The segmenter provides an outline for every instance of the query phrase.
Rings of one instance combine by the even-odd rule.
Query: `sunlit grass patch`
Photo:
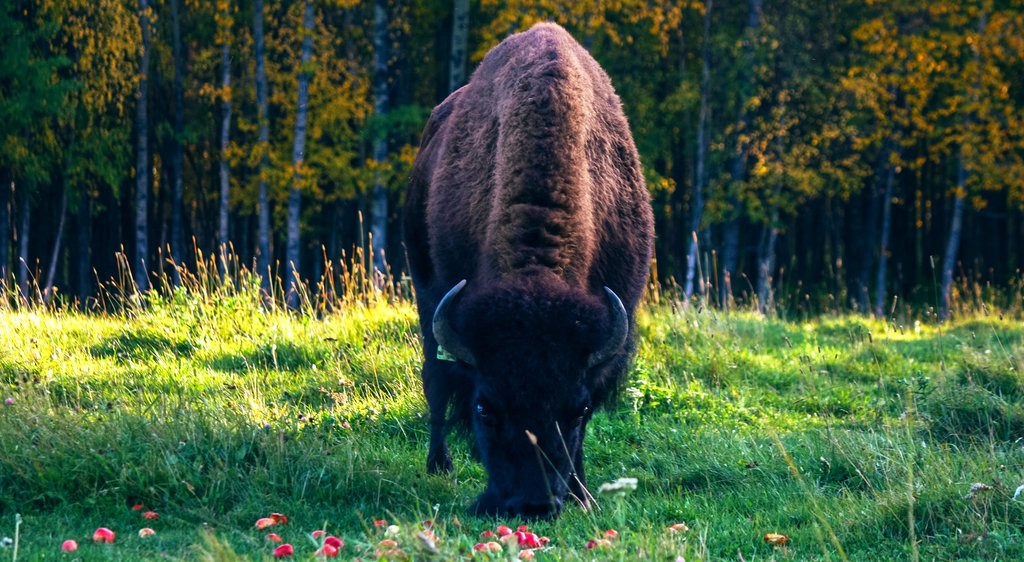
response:
[[[325,528],[346,540],[344,556],[374,556],[382,537],[371,521],[383,517],[403,527],[402,549],[420,559],[468,558],[482,531],[502,523],[468,516],[465,510],[486,479],[464,434],[452,437],[455,472],[450,478],[425,475],[427,429],[418,372],[421,359],[417,314],[406,300],[359,300],[331,311],[293,313],[267,306],[259,299],[184,292],[147,306],[106,315],[40,310],[0,311],[0,396],[13,402],[0,408],[0,536],[9,534],[14,512],[25,516],[19,557],[49,557],[67,537],[78,540],[82,559],[268,558],[272,549],[252,523],[270,511],[288,512],[291,522],[282,532],[301,558],[314,552],[308,531]],[[571,508],[559,519],[530,525],[552,542],[535,552],[536,560],[724,559],[837,559],[837,543],[851,560],[910,559],[914,540],[923,558],[1016,558],[1024,552],[1024,509],[1012,495],[1024,478],[1019,436],[1024,430],[1021,329],[995,316],[981,316],[949,325],[900,325],[854,317],[830,317],[798,322],[659,305],[641,311],[638,355],[615,403],[595,415],[586,444],[590,487],[626,476],[638,479],[636,491],[620,499],[598,498],[599,508],[587,513]],[[136,535],[143,522],[128,508],[140,502],[160,513],[155,535],[144,541]],[[438,555],[414,545],[423,519],[438,519]],[[101,524],[116,529],[119,542],[98,548],[88,537]],[[611,528],[621,534],[614,542],[589,551],[584,546]],[[786,545],[765,543],[765,534],[784,534]],[[667,527],[685,522],[689,531],[673,534]],[[967,498],[976,482],[992,488]]]

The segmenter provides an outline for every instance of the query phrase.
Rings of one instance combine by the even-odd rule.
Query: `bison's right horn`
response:
[[[608,360],[618,353],[625,345],[628,333],[629,320],[624,306],[621,300],[611,288],[604,287],[611,311],[611,332],[601,348],[592,353],[589,357],[587,363],[587,369],[592,368]]]
[[[454,330],[448,320],[448,314],[451,303],[457,295],[466,285],[467,280],[463,279],[448,291],[438,305],[433,316],[432,329],[434,336],[440,347],[458,359],[476,368],[477,363],[473,354],[462,342],[460,337]]]

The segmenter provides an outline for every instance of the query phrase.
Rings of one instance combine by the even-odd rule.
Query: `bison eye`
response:
[[[477,402],[475,408],[476,415],[479,417],[482,422],[489,425],[494,423],[495,419],[492,414],[491,410],[485,403],[481,402]]]
[[[578,416],[574,421],[574,425],[577,426],[581,425],[586,417],[590,413],[591,409],[590,406],[584,406],[580,412]]]

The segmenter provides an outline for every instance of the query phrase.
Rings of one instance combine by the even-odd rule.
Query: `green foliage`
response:
[[[60,75],[62,82],[72,88],[59,124],[58,132],[62,153],[65,185],[74,186],[69,194],[76,205],[85,197],[95,197],[100,189],[117,192],[131,171],[130,154],[131,124],[127,117],[138,79],[137,73],[132,66],[119,62],[133,59],[139,47],[136,14],[121,0],[44,2],[41,17],[53,24],[57,32],[51,37],[51,50],[65,54],[71,62]]]
[[[876,262],[881,178],[893,170],[890,251],[903,298],[928,299],[928,257],[943,253],[950,195],[968,195],[963,262],[999,287],[1015,282],[1024,181],[1024,21],[1019,4],[1011,1],[913,2],[907,0],[751,2],[712,2],[709,21],[706,135],[701,252],[709,255],[701,272],[713,282],[723,248],[723,226],[739,220],[741,249],[755,247],[757,232],[778,232],[776,288],[808,293],[806,301],[850,305],[844,284],[864,284]],[[375,181],[386,183],[391,201],[389,255],[401,255],[397,211],[427,115],[447,94],[452,11],[451,2],[388,2],[388,115],[374,116],[373,2],[316,2],[312,61],[300,69],[302,2],[265,0],[263,14],[269,96],[269,142],[260,143],[257,113],[252,1],[180,1],[183,54],[174,60],[170,1],[152,4],[152,66],[149,79],[152,162],[151,231],[170,230],[169,191],[174,182],[174,141],[183,141],[184,237],[206,252],[214,243],[213,217],[217,214],[221,102],[230,98],[230,235],[238,253],[253,255],[260,179],[270,185],[271,253],[285,242],[286,200],[296,177],[293,155],[298,73],[311,74],[306,147],[301,159],[303,275],[316,278],[323,264],[323,245],[335,254],[365,242],[359,227]],[[125,0],[41,0],[2,5],[0,78],[0,179],[32,193],[30,263],[52,248],[49,239],[60,219],[48,203],[66,190],[71,211],[90,198],[98,246],[94,254],[101,280],[116,274],[112,255],[128,233],[105,227],[132,213],[134,111],[141,41],[136,2]],[[545,19],[563,24],[607,70],[629,118],[655,208],[660,279],[683,278],[695,201],[705,1],[479,0],[470,7],[467,72],[501,39]],[[183,132],[176,134],[173,80],[177,63],[184,71]],[[75,259],[66,243],[55,261],[57,285],[70,285]],[[757,276],[748,250],[732,277],[734,290]],[[221,45],[230,52],[231,89],[221,87]],[[375,139],[386,136],[390,153],[379,162],[370,157]],[[979,243],[994,236],[1008,239],[1006,246]],[[956,187],[960,161],[966,175],[963,189]],[[154,270],[164,266],[160,256],[149,255]],[[1000,230],[988,232],[993,216]]]
[[[0,51],[4,52],[0,60],[0,170],[33,187],[51,180],[52,165],[60,153],[60,140],[55,129],[57,120],[65,111],[64,102],[73,84],[57,80],[58,71],[70,64],[66,56],[46,50],[47,40],[57,27],[53,22],[38,17],[34,10],[22,9],[6,1],[0,8]]]

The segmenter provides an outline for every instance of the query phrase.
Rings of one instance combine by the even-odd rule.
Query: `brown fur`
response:
[[[452,402],[458,417],[469,418],[470,404],[481,391],[482,378],[517,377],[522,388],[556,392],[552,382],[586,384],[586,394],[599,403],[623,374],[632,346],[628,344],[617,359],[581,380],[585,359],[609,329],[605,285],[622,298],[632,326],[633,313],[645,286],[653,247],[653,219],[639,161],[620,102],[606,74],[586,51],[556,24],[538,24],[528,31],[511,36],[489,52],[469,82],[434,109],[423,135],[420,153],[413,168],[405,213],[406,240],[424,335],[424,388],[431,411],[432,437],[428,465],[433,471],[451,468],[444,442],[446,410]],[[430,320],[441,297],[462,278],[468,280],[453,322],[481,357],[479,373],[465,365],[437,361]],[[531,397],[511,395],[503,406],[529,407]],[[566,406],[544,402],[545,410]],[[526,368],[509,371],[509,361]]]
[[[538,24],[527,32],[511,36],[488,54],[468,85],[453,93],[434,112],[424,134],[422,152],[414,170],[409,201],[414,205],[407,220],[407,238],[425,236],[427,240],[409,239],[413,263],[413,273],[426,273],[424,281],[442,278],[442,293],[461,278],[493,280],[526,275],[553,275],[574,286],[585,286],[596,295],[606,283],[630,306],[639,299],[651,254],[653,224],[639,160],[617,97],[605,72],[564,30],[553,24]]]

